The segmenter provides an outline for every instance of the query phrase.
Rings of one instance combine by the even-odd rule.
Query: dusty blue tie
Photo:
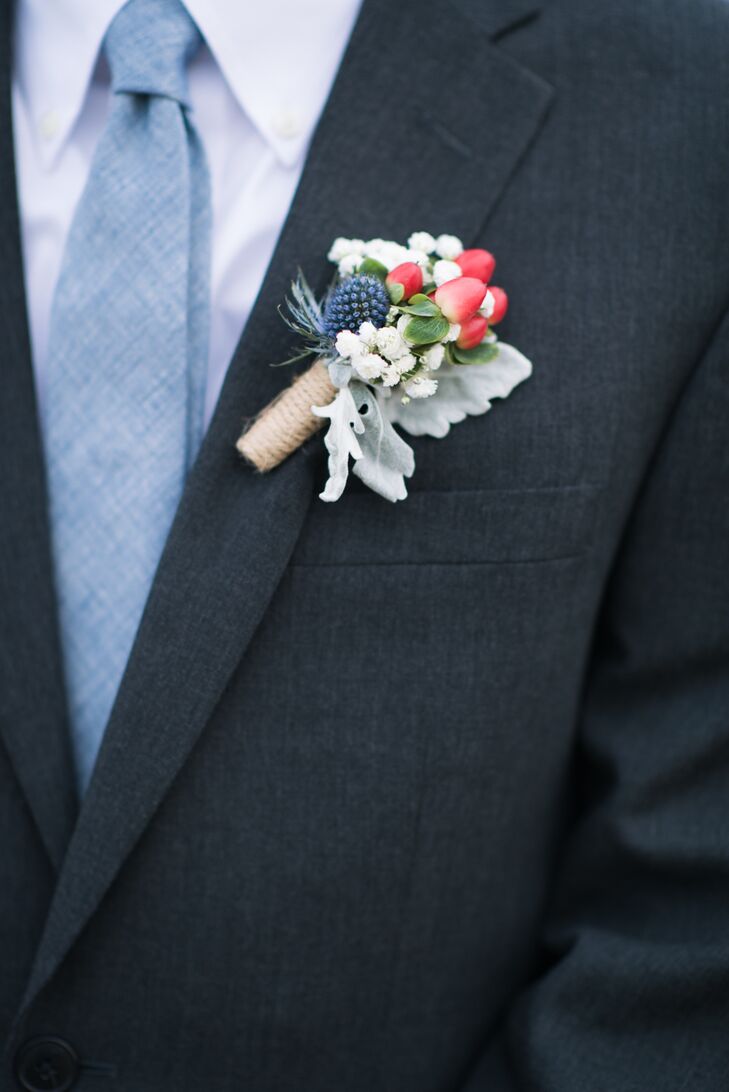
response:
[[[208,337],[210,202],[208,174],[203,150],[188,117],[186,63],[201,42],[197,27],[178,0],[130,0],[114,19],[104,41],[113,90],[112,108],[69,234],[53,306],[49,347],[49,382],[44,425],[50,493],[53,542],[73,740],[80,788],[87,786],[156,568],[190,465],[201,440]]]

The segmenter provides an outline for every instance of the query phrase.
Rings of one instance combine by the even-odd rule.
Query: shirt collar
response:
[[[237,102],[282,163],[290,165],[298,161],[304,153],[325,103],[360,6],[360,0],[264,0],[254,3],[237,0],[185,0],[188,9],[200,28]]]
[[[185,0],[188,10],[197,23],[238,104],[282,163],[291,166],[302,158],[322,110],[362,0],[268,0],[255,4],[232,0]],[[25,102],[43,162],[49,165],[69,138],[83,106],[106,31],[125,0],[20,0],[15,33],[15,80]]]
[[[126,0],[54,0],[53,4],[44,0],[20,0],[15,21],[14,74],[16,85],[24,101],[42,162],[48,167],[67,141],[81,111],[92,76],[101,44],[109,24]]]

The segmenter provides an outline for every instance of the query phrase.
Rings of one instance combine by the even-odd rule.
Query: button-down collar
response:
[[[238,0],[185,0],[236,101],[282,163],[292,165],[302,157],[325,102],[333,73],[322,62],[321,41],[327,41],[326,57],[335,58],[348,38],[360,0],[333,3],[329,0],[267,0],[262,4],[242,3]],[[16,82],[33,125],[42,162],[49,164],[67,142],[84,104],[107,29],[125,0],[20,0],[16,25]]]

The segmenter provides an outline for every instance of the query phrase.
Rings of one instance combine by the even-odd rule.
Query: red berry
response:
[[[454,279],[443,284],[436,290],[434,299],[444,316],[451,323],[463,323],[474,315],[481,306],[485,292],[484,283],[480,280],[475,278],[463,276]]]
[[[423,285],[423,277],[421,268],[414,262],[405,262],[395,267],[386,277],[386,285],[399,284],[403,287],[403,299],[407,300],[412,296],[421,292]]]
[[[492,254],[484,249],[475,248],[465,250],[455,260],[462,270],[464,276],[477,278],[486,285],[492,276],[495,268],[496,262]]]
[[[506,315],[508,308],[508,298],[506,293],[502,288],[494,286],[489,286],[489,290],[494,298],[494,310],[488,322],[492,325],[499,323]]]
[[[455,344],[462,349],[469,349],[473,348],[481,343],[488,330],[488,320],[479,314],[477,314],[461,323],[460,332]]]

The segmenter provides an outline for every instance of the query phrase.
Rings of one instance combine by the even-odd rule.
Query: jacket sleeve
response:
[[[582,805],[567,839],[542,929],[547,970],[515,999],[496,1034],[462,1086],[462,1092],[721,1092],[729,1088],[729,319],[728,315],[685,389],[653,461],[631,519],[605,601],[585,691],[577,772]]]

